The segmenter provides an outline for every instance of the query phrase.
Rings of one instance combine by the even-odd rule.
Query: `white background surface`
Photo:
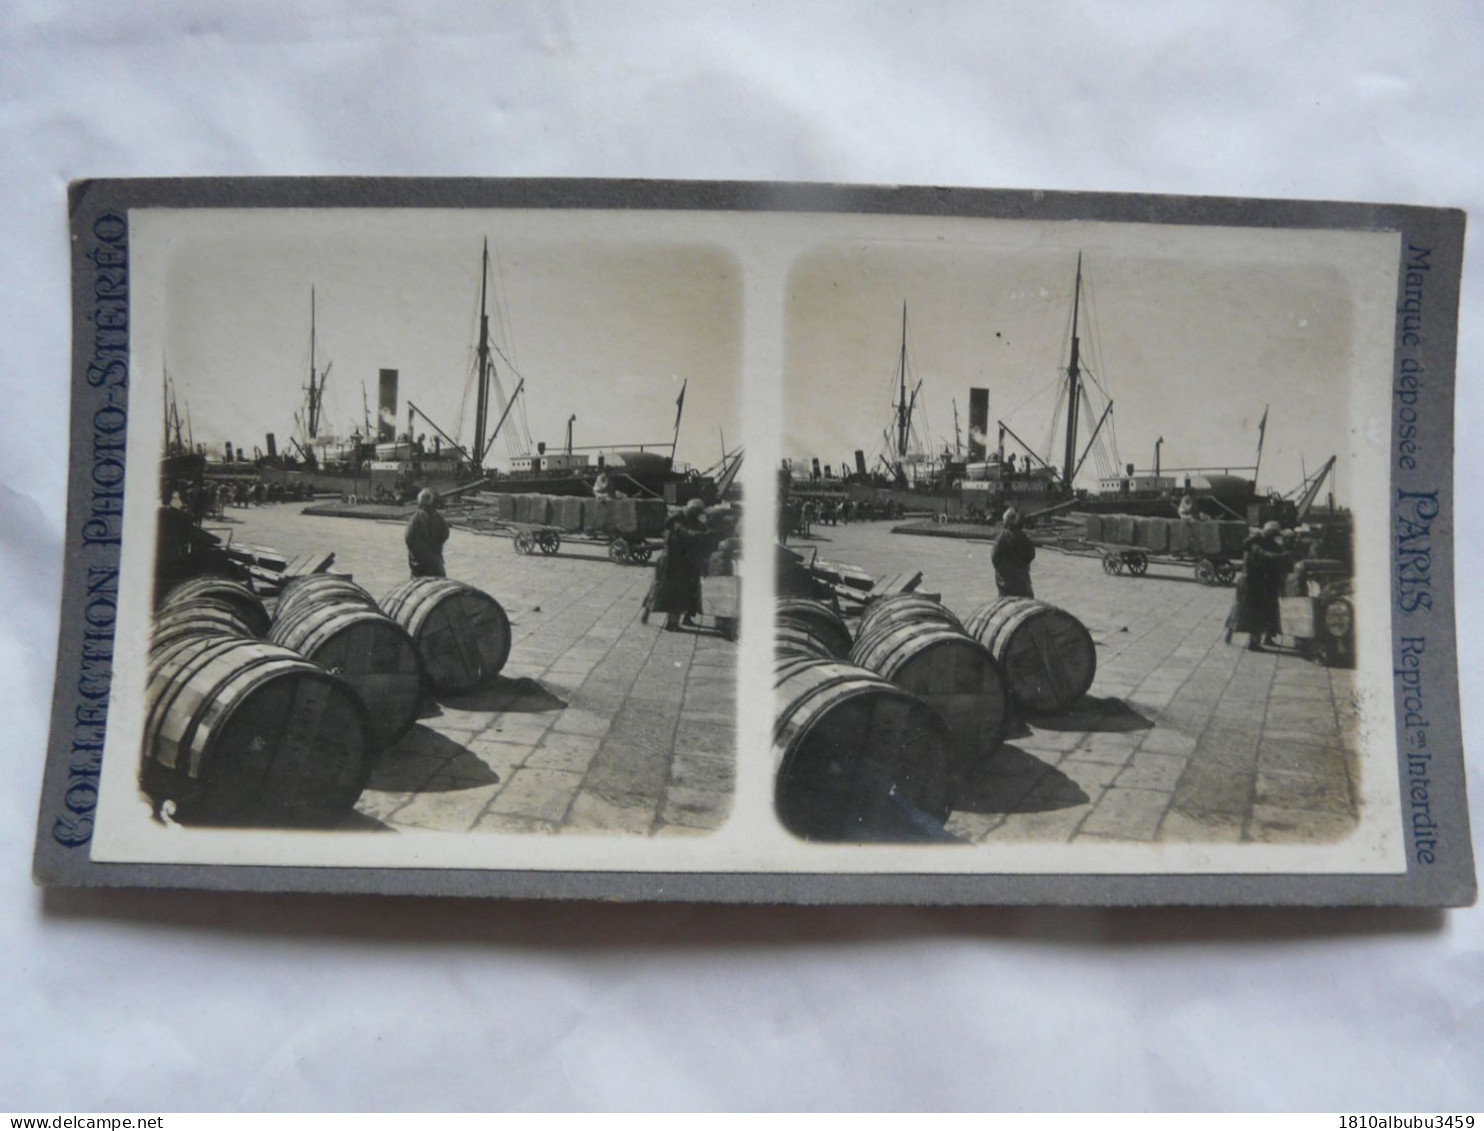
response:
[[[0,222],[6,270],[0,313],[5,413],[0,456],[0,710],[8,732],[0,793],[0,1110],[704,1108],[1299,1109],[1422,1111],[1484,1109],[1484,915],[1364,912],[759,909],[111,893],[42,895],[28,879],[49,701],[62,545],[69,310],[64,186],[79,176],[322,174],[598,176],[812,180],[1373,200],[1466,207],[1474,213],[1459,354],[1459,599],[1464,703],[1480,701],[1480,587],[1472,575],[1483,512],[1480,439],[1479,217],[1484,214],[1484,8],[1462,3],[1419,5],[793,5],[9,4],[0,13]],[[1465,706],[1465,734],[1478,734],[1479,709]]]

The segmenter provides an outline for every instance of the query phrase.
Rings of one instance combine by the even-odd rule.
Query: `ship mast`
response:
[[[320,398],[323,388],[319,385],[316,367],[316,298],[315,289],[311,287],[311,335],[309,357],[309,379],[307,409],[307,429],[309,439],[313,440],[317,436],[320,412]]]
[[[489,257],[487,237],[483,244],[481,273],[479,338],[477,353],[478,375],[475,438],[472,450],[474,466],[473,470],[477,473],[481,471],[485,450],[485,437],[489,390],[490,350],[487,305],[487,288],[489,273]]]
[[[1070,357],[1067,371],[1068,387],[1068,409],[1062,477],[1064,487],[1070,491],[1077,466],[1077,438],[1078,412],[1081,400],[1080,377],[1080,346],[1078,334],[1082,256],[1079,251],[1077,264],[1072,322]]]
[[[904,300],[902,316],[902,330],[899,363],[899,376],[900,384],[897,427],[898,435],[898,460],[905,463],[908,452],[910,425],[910,410],[906,388],[907,370],[906,348],[907,320],[907,307]]]

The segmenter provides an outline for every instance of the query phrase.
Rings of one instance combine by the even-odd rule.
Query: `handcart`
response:
[[[1237,568],[1232,558],[1216,553],[1155,553],[1147,550],[1109,543],[1091,543],[1101,554],[1103,571],[1110,575],[1120,575],[1126,572],[1135,577],[1143,577],[1151,564],[1176,567],[1192,567],[1197,581],[1205,585],[1223,586],[1232,584],[1237,575]]]
[[[566,531],[557,526],[509,523],[504,525],[514,531],[514,547],[517,553],[528,555],[538,552],[551,556],[559,551],[564,541],[589,545],[606,546],[609,559],[622,564],[642,565],[649,562],[662,543],[639,534],[610,534]]]

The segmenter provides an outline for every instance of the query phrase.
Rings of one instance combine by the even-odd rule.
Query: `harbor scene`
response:
[[[784,825],[811,842],[1333,843],[1355,831],[1363,808],[1355,682],[1354,519],[1341,500],[1343,430],[1292,398],[1273,368],[1314,381],[1325,334],[1344,334],[1342,302],[1303,287],[1309,269],[1208,265],[1183,273],[1139,253],[1088,255],[1073,247],[949,261],[914,247],[822,251],[794,267],[785,453],[778,473],[775,806]],[[826,402],[840,366],[877,373],[848,405]],[[1126,461],[1130,441],[1148,443],[1146,461]],[[1287,336],[1296,356],[1276,361],[1274,342]],[[1240,296],[1243,318],[1211,313]],[[1249,373],[1249,379],[1212,383],[1209,373]],[[1132,324],[1160,328],[1153,340],[1129,331]],[[1145,370],[1118,384],[1119,363]]]
[[[294,252],[284,231],[207,288],[177,293],[181,330],[159,348],[164,394],[152,627],[138,786],[157,823],[214,828],[703,836],[726,822],[733,796],[743,514],[741,437],[725,435],[735,395],[736,333],[729,316],[735,287],[725,256],[559,240],[497,244],[445,218],[438,255],[408,230],[391,250],[311,225],[312,252]],[[253,311],[251,342],[232,323],[237,302]],[[181,275],[214,267],[206,254],[186,257]],[[578,340],[567,332],[575,317],[588,331]],[[630,287],[647,281],[642,310]],[[277,376],[258,381],[266,357]]]

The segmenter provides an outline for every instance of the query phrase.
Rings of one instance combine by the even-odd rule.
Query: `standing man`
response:
[[[1001,597],[1034,597],[1029,568],[1036,555],[1035,545],[1022,529],[1018,512],[1013,507],[1006,510],[1003,517],[1003,530],[994,543],[991,557],[998,591]]]
[[[411,577],[446,577],[443,555],[443,547],[450,535],[446,521],[436,510],[437,499],[431,489],[425,488],[419,492],[416,511],[407,526],[405,533]]]

